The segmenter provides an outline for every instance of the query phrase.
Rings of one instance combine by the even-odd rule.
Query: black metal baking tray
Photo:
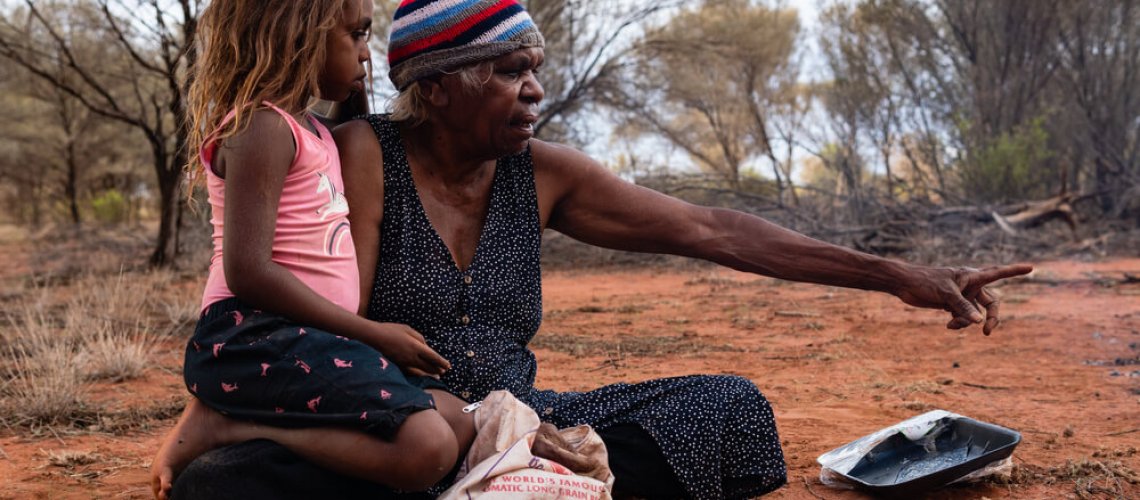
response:
[[[1020,433],[1010,429],[964,417],[945,417],[919,440],[910,440],[901,432],[891,436],[867,452],[845,476],[869,492],[879,496],[898,498],[913,498],[950,483],[993,462],[1009,457],[1021,439]]]

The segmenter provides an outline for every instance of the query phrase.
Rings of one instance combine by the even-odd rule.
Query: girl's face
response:
[[[544,60],[544,51],[540,48],[528,48],[515,51],[492,60],[492,73],[479,94],[471,94],[464,91],[457,77],[446,76],[443,83],[447,88],[451,105],[447,112],[469,127],[469,137],[495,157],[517,153],[523,150],[534,134],[534,126],[538,120],[538,107],[544,96],[544,90],[536,75]]]
[[[338,24],[328,35],[326,46],[326,60],[319,79],[319,88],[322,99],[334,101],[344,101],[354,92],[364,91],[367,74],[364,64],[370,57],[368,44],[371,34],[373,7],[371,0],[349,0]]]

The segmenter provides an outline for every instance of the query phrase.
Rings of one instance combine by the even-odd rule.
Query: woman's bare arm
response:
[[[622,250],[673,254],[703,259],[738,270],[784,279],[892,293],[910,305],[949,310],[953,316],[947,327],[961,328],[984,320],[987,335],[999,322],[997,296],[984,287],[993,281],[1030,272],[1031,266],[1021,265],[985,269],[924,267],[884,258],[816,240],[753,215],[731,210],[697,206],[627,182],[576,150],[532,140],[541,215],[544,225],[587,243]]]
[[[349,219],[360,272],[361,300],[358,310],[359,314],[366,315],[378,260],[381,237],[380,226],[383,216],[384,187],[382,151],[370,126],[366,121],[356,120],[344,123],[333,130],[333,135],[338,145],[345,188],[345,194],[349,207]]]

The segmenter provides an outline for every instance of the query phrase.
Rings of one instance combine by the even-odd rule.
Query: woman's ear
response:
[[[443,78],[446,78],[445,74],[440,76],[430,77],[419,80],[418,84],[420,85],[422,94],[426,97],[427,102],[434,106],[440,107],[444,107],[448,105],[450,98],[449,94],[443,83]]]

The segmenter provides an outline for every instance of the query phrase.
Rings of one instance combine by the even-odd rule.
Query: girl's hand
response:
[[[376,346],[382,354],[394,362],[403,370],[410,375],[438,377],[451,368],[450,363],[431,348],[421,334],[407,325],[392,323],[373,323],[382,330],[378,336],[380,345]]]

